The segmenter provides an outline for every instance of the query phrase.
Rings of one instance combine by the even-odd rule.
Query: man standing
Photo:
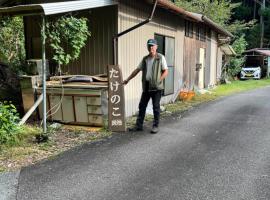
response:
[[[142,70],[142,84],[143,90],[140,101],[139,106],[139,113],[137,118],[136,125],[129,131],[143,131],[143,124],[145,116],[147,105],[151,97],[152,100],[154,119],[152,128],[151,133],[155,134],[159,131],[158,126],[159,126],[160,112],[160,103],[162,92],[164,88],[163,81],[168,74],[168,69],[167,64],[165,58],[162,54],[157,53],[157,41],[153,39],[149,39],[147,42],[147,46],[149,54],[143,58],[139,65],[131,74],[127,79],[123,81],[123,84],[126,84],[133,78]]]

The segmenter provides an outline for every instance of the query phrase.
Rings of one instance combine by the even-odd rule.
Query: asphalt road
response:
[[[149,134],[150,129],[146,128],[145,132],[137,133],[118,134],[107,140],[85,145],[63,154],[55,159],[23,169],[20,174],[17,198],[19,200],[133,200],[200,200],[204,199],[219,200],[270,200],[270,87],[265,88],[228,97],[203,105],[184,114],[168,118],[162,121],[159,134],[153,135]]]

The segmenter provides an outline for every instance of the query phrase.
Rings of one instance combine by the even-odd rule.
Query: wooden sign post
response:
[[[108,123],[109,129],[110,131],[119,132],[126,132],[125,109],[124,87],[122,84],[122,73],[119,67],[120,66],[113,65],[109,65],[108,68],[108,110]]]

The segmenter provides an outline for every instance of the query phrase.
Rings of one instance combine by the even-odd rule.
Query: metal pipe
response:
[[[45,21],[45,17],[43,14],[42,19],[42,28],[41,32],[42,40],[42,70],[43,88],[42,92],[43,100],[43,133],[46,134],[47,130],[46,117],[47,119],[46,112],[46,79],[46,47],[45,48],[46,42],[45,27],[46,19]]]
[[[118,62],[117,57],[117,52],[118,38],[142,26],[145,24],[149,23],[152,19],[158,2],[158,0],[156,0],[151,13],[149,17],[149,18],[142,22],[124,31],[119,33],[113,38],[114,50],[114,65],[117,65]]]
[[[34,104],[24,116],[19,123],[19,125],[20,125],[24,124],[31,115],[39,105],[42,101],[43,99],[43,95],[40,95],[36,102]]]

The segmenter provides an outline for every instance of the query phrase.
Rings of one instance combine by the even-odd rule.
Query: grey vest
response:
[[[162,60],[161,54],[157,53],[154,59],[152,70],[152,78],[153,79],[149,80],[149,91],[156,90],[162,90],[164,89],[164,85],[163,81],[160,81],[160,79],[162,72],[162,65],[161,58]],[[147,71],[146,60],[147,59],[149,55],[148,55],[143,58],[142,75],[142,82],[143,90],[145,93],[146,89],[146,75]]]

